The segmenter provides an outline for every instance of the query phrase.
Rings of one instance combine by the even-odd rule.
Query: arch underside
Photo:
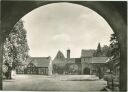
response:
[[[1,45],[3,43],[6,36],[8,36],[8,35],[15,24],[17,22],[26,14],[33,10],[34,9],[39,7],[45,5],[53,3],[65,2],[77,4],[87,7],[93,10],[102,16],[108,23],[116,34],[119,34],[119,40],[121,49],[121,53],[120,74],[120,90],[126,90],[127,88],[127,53],[127,2],[117,1],[116,2],[112,1],[101,2],[101,1],[66,1],[25,1],[27,2],[21,1],[2,1],[1,4],[1,25],[2,23],[0,34],[0,40]],[[2,54],[1,52],[0,55],[0,61],[2,61]],[[2,52],[2,47],[0,50]],[[2,62],[0,62],[1,64],[2,66]]]

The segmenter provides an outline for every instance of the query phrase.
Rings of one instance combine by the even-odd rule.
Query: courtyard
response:
[[[99,80],[96,76],[90,75],[54,75],[50,76],[38,75],[15,75],[12,80],[4,80],[3,83],[3,90],[19,91],[23,90],[21,91],[85,91],[83,92],[88,91],[99,91],[104,88],[107,84],[106,81],[102,80]]]

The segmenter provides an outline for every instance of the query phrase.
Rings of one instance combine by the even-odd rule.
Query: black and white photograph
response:
[[[119,92],[123,91],[124,92],[128,90],[127,87],[127,1],[35,1],[37,0],[26,1],[22,0],[18,1],[1,0],[1,20],[0,43],[1,48],[0,51],[0,89],[4,91],[27,91],[64,92],[101,92]]]

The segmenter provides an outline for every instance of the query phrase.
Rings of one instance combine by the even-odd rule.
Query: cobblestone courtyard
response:
[[[86,75],[73,75],[57,76],[59,75],[55,76],[51,76],[35,75],[16,75],[18,76],[14,76],[12,80],[4,80],[3,83],[3,90],[7,90],[22,91],[20,90],[27,91],[42,91],[40,90],[45,91],[85,91],[83,92],[90,91],[97,91],[101,90],[105,85],[106,87],[106,82],[102,80],[95,79],[95,80],[88,80],[89,78],[93,79],[95,78],[92,78],[90,77],[92,76]],[[72,79],[75,80],[75,79],[78,81],[72,81]],[[80,79],[82,80],[77,80]]]

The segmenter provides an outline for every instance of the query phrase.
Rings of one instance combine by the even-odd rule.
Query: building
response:
[[[81,54],[81,58],[82,70],[82,74],[93,74],[98,75],[99,72],[103,73],[106,69],[106,62],[108,58],[109,57],[98,56],[100,57],[93,57],[94,50],[82,50]]]
[[[66,59],[61,51],[58,51],[58,52],[53,61],[52,60],[53,73],[56,74],[56,73],[59,74],[63,74],[65,69],[66,61]]]
[[[66,72],[65,70],[66,74],[81,74],[81,66],[82,68],[81,63],[81,58],[69,58],[71,59],[67,58],[66,61],[67,62],[65,68],[66,66]]]
[[[52,70],[50,65],[51,59],[50,57],[32,57],[28,60],[30,61],[27,61],[26,67],[23,69],[22,70],[22,74],[35,74],[44,75],[48,75],[52,73],[50,73]],[[17,73],[20,74],[21,74],[21,69],[17,69]]]
[[[88,75],[92,74],[99,75],[99,73],[103,73],[101,72],[105,71],[106,67],[105,68],[106,60],[109,58],[107,57],[101,57],[103,56],[97,57],[93,57],[93,54],[95,50],[82,50],[81,53],[81,57],[79,58],[71,58],[70,55],[70,50],[67,50],[67,57],[66,59],[61,51],[58,51],[58,52],[52,63],[53,63],[53,73],[64,74],[81,74]]]
[[[95,51],[96,50],[90,50],[92,49],[88,50],[82,49],[81,52],[81,58],[86,57],[93,57],[93,55]]]
[[[61,51],[58,51],[58,52],[52,63],[53,67],[53,73],[56,74],[56,73],[59,74],[81,74],[81,59],[79,58],[70,58],[70,50],[67,50],[67,57],[66,59]]]
[[[115,74],[113,75],[119,76],[120,72],[120,65],[119,67],[120,62],[120,58],[118,57],[114,58],[113,56],[109,58],[106,62],[107,66],[108,66],[108,70],[109,72]]]

